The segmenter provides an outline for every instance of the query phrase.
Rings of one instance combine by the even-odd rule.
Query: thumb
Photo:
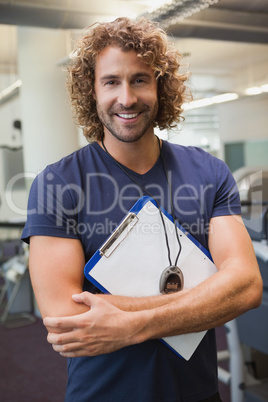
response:
[[[93,305],[96,298],[96,296],[89,292],[83,292],[79,294],[73,294],[72,297],[73,301],[77,302],[78,303],[83,303],[88,306],[90,307]]]

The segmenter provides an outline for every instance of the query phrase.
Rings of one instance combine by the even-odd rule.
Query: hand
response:
[[[88,292],[85,292],[71,296],[76,303],[83,303],[90,306],[90,310],[84,313],[78,315],[66,317],[48,317],[44,318],[44,324],[49,330],[47,338],[48,342],[52,344],[54,350],[66,357],[95,356],[101,354],[109,353],[134,343],[138,343],[138,339],[137,335],[143,326],[137,319],[138,312],[134,313],[126,312],[119,309],[105,300]]]

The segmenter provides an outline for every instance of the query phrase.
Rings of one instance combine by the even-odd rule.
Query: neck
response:
[[[160,154],[159,143],[160,140],[154,135],[150,138],[145,140],[143,138],[138,141],[132,142],[118,142],[118,140],[113,141],[108,137],[104,137],[103,140],[98,144],[107,152],[118,162],[130,169],[140,174],[144,174],[152,168],[158,159]]]

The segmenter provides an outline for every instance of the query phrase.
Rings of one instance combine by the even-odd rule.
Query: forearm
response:
[[[112,304],[123,311],[127,311],[132,312],[139,311],[148,310],[163,306],[174,301],[174,302],[178,302],[182,296],[191,289],[185,289],[177,293],[164,294],[147,297],[132,297],[102,294],[97,296],[101,298]]]
[[[139,298],[122,297],[107,295],[93,295],[87,292],[74,296],[73,300],[79,304],[84,304],[90,307],[90,311],[83,314],[67,317],[47,318],[45,324],[56,329],[48,337],[49,342],[53,344],[54,349],[68,357],[91,356],[112,352],[126,346],[143,342],[147,340],[169,336],[202,331],[218,326],[259,305],[261,301],[262,289],[262,281],[252,246],[247,233],[240,220],[229,217],[212,218],[209,244],[211,254],[215,264],[218,268],[218,272],[194,288],[168,295]],[[60,327],[64,333],[55,334]]]
[[[142,342],[148,339],[153,339],[167,336],[178,335],[186,333],[198,332],[220,326],[242,314],[250,309],[258,306],[258,301],[255,301],[255,285],[246,279],[241,283],[242,270],[231,276],[227,270],[222,270],[217,273],[198,286],[185,293],[178,299],[171,302],[143,312],[141,311],[134,321],[140,319],[144,326],[142,327],[136,340],[138,342]],[[260,283],[256,283],[257,289]],[[232,270],[231,265],[228,269]]]
[[[244,266],[239,259],[232,259],[231,261],[227,260],[222,264],[219,271],[205,281],[194,288],[171,294],[140,298],[127,297],[108,295],[101,295],[99,296],[124,311],[135,312],[138,314],[133,315],[133,325],[136,326],[138,320],[141,322],[141,328],[139,332],[134,334],[136,338],[132,343],[143,341],[148,339],[194,332],[198,332],[219,326],[233,319],[252,308],[257,307],[260,299],[258,297],[260,285],[259,276],[254,274],[252,277],[245,275]]]
[[[232,264],[229,264],[230,269],[223,269],[196,287],[188,291],[154,297],[135,300],[136,311],[125,311],[108,302],[108,300],[123,304],[125,308],[129,302],[128,298],[115,297],[106,295],[98,296],[85,292],[72,297],[78,303],[90,306],[90,311],[84,314],[68,317],[46,318],[45,325],[53,329],[48,336],[48,341],[53,344],[54,349],[67,357],[92,356],[111,352],[126,346],[141,343],[147,340],[186,333],[197,332],[217,326],[235,317],[255,305],[258,299],[254,294],[259,285],[253,283],[252,277],[243,276],[239,268],[234,274]],[[137,309],[146,305],[148,309],[142,310]]]

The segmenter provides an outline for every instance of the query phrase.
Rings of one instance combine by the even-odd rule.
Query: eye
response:
[[[140,78],[137,78],[135,81],[136,84],[141,84],[145,82],[145,80]]]
[[[110,86],[112,85],[115,85],[115,81],[111,80],[109,81],[108,81],[104,84]]]

